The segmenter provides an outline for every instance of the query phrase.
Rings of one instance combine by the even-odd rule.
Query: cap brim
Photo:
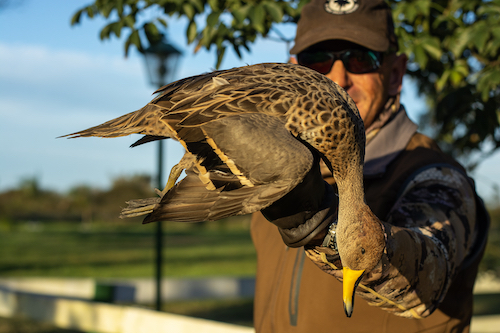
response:
[[[335,27],[335,29],[322,28],[316,29],[312,29],[303,34],[300,39],[296,39],[295,44],[290,51],[290,54],[297,54],[311,46],[327,40],[345,40],[362,46],[375,51],[384,52],[389,49],[389,40],[378,32],[374,32],[373,30],[363,29],[361,27],[351,28],[343,28]]]

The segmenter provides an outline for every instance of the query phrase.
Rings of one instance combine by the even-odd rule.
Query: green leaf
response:
[[[428,58],[421,43],[414,45],[414,50],[415,62],[419,64],[420,68],[423,69],[425,68],[427,64]]]
[[[456,29],[455,36],[457,37],[450,39],[450,49],[456,58],[460,58],[462,53],[470,42],[470,41],[472,37],[472,31],[470,27],[466,27],[468,28],[462,28]]]
[[[436,37],[430,37],[429,35],[429,38],[424,38],[426,39],[422,41],[422,45],[423,47],[427,52],[429,54],[435,59],[438,60],[440,59],[442,55],[442,51],[440,43],[438,38]]]
[[[464,78],[468,76],[469,74],[469,66],[466,59],[460,59],[456,61],[455,62],[453,69],[462,75]]]
[[[189,0],[193,5],[196,9],[198,13],[202,13],[204,10],[204,6],[202,1],[200,0]]]
[[[477,49],[481,52],[483,51],[486,43],[490,35],[490,33],[485,21],[480,21],[473,25],[471,29],[471,38],[473,42]]]
[[[233,17],[235,18],[237,22],[242,23],[243,23],[245,19],[249,16],[249,12],[251,8],[252,7],[248,4],[247,4],[233,11],[232,12]]]
[[[233,44],[233,47],[234,51],[237,55],[240,60],[242,57],[242,55],[239,48],[239,45],[237,45]]]
[[[141,51],[142,51],[142,47],[138,30],[134,29],[128,37],[125,43],[125,57],[128,57],[129,49],[131,45],[135,45],[138,50]]]
[[[145,23],[143,27],[146,34],[155,35],[159,35],[159,31],[157,27],[154,23],[148,22],[146,23]]]
[[[500,38],[496,38],[497,37],[490,39],[490,40],[485,47],[484,53],[489,56],[494,57],[499,53],[500,47]]]
[[[147,38],[150,43],[151,44],[152,44],[159,41],[160,39],[160,33],[158,29],[154,23],[148,22],[144,24],[143,28]]]
[[[250,52],[251,51],[249,47],[246,42],[247,41],[243,42],[241,46],[243,46],[247,52]]]
[[[116,10],[119,17],[122,17],[123,13],[123,0],[118,0],[116,3]]]
[[[166,28],[168,25],[166,20],[162,18],[157,18],[157,20],[162,26]]]
[[[114,34],[119,38],[121,34],[121,30],[123,26],[121,22],[115,22],[111,24],[110,23],[110,27]]]
[[[130,28],[134,28],[135,22],[135,17],[131,15],[128,15],[124,17],[122,21],[124,25],[130,27]]]
[[[197,35],[197,26],[195,21],[193,19],[189,24],[186,33],[188,44],[192,43],[195,39]]]
[[[101,29],[100,35],[100,39],[103,40],[108,39],[111,31],[111,27],[110,27],[112,23],[105,26],[105,27]]]
[[[208,0],[207,2],[212,10],[213,11],[220,11],[218,4],[218,0]]]
[[[491,32],[495,38],[500,39],[500,26],[496,26],[491,28]]]
[[[228,30],[226,26],[222,23],[221,23],[216,30],[216,34],[215,44],[217,47],[217,48],[221,48],[221,47],[226,39],[227,38]]]
[[[82,10],[79,10],[72,16],[71,21],[71,25],[75,25],[79,23],[82,14],[85,9],[80,9]]]
[[[401,6],[401,13],[403,14],[407,21],[413,23],[418,13],[417,12],[416,7],[410,4],[405,3],[405,4]]]
[[[93,6],[89,6],[85,8],[87,14],[89,18],[93,18],[94,16],[94,11],[92,7]]]
[[[220,12],[213,12],[209,14],[206,21],[208,26],[215,27],[219,21]]]
[[[184,14],[186,15],[189,20],[192,20],[194,17],[195,12],[194,8],[191,4],[187,3],[184,3],[182,6]]]
[[[217,58],[216,69],[219,69],[220,66],[224,56],[226,49],[226,48],[227,47],[223,46],[217,49]]]
[[[114,6],[113,4],[109,4],[105,6],[103,6],[101,7],[100,12],[103,17],[108,18],[110,14],[114,8]]]
[[[459,86],[463,81],[464,77],[459,71],[453,70],[450,74],[450,81],[455,88]]]
[[[490,92],[495,89],[500,85],[500,68],[496,67],[488,67],[483,70],[480,75],[478,79],[477,86],[476,84],[477,89],[481,94],[483,101],[487,101],[490,96]]]
[[[207,51],[209,49],[214,36],[215,35],[217,31],[216,29],[212,27],[206,26],[202,33],[202,37],[199,44],[200,44],[206,47]]]
[[[419,1],[415,1],[409,5],[412,7],[414,6],[416,10],[416,13],[426,16],[428,16],[430,11],[431,1],[429,0],[417,0]]]
[[[264,21],[265,13],[264,9],[262,5],[259,5],[252,7],[249,12],[249,17],[251,22],[254,29],[261,33],[264,33]]]
[[[264,2],[263,5],[267,13],[270,15],[274,22],[281,22],[283,18],[283,11],[279,4],[275,2]]]
[[[438,91],[442,91],[445,86],[448,79],[451,71],[448,69],[446,70],[445,70],[441,76],[437,81],[435,85],[437,90]]]

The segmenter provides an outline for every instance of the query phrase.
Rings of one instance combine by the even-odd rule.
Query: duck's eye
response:
[[[364,256],[365,253],[365,249],[363,248],[361,248],[361,252]]]

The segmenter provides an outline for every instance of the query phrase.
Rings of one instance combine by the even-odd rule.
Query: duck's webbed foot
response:
[[[148,214],[152,212],[161,200],[161,198],[155,197],[157,198],[152,198],[132,200],[126,202],[128,206],[121,211],[120,218],[127,218],[139,216]]]

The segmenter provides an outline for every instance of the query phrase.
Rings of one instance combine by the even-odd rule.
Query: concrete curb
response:
[[[32,293],[15,291],[5,287],[0,287],[0,316],[5,317],[19,316],[50,323],[60,328],[107,333],[189,333],[193,332],[216,333],[255,333],[254,329],[246,327],[207,320],[153,311],[134,307],[109,304],[77,299],[57,297]]]
[[[471,333],[500,333],[500,315],[487,315],[485,316],[476,316],[472,318],[471,325]]]
[[[150,304],[155,302],[155,286],[153,278],[117,279],[102,279],[96,280],[88,278],[0,278],[0,285],[15,290],[40,294],[52,295],[68,297],[74,297],[91,300],[104,300],[97,296],[101,287],[112,286],[111,295],[109,301],[121,302],[132,302],[140,304]],[[190,278],[176,279],[170,278],[162,280],[162,301],[205,299],[219,299],[253,297],[255,289],[255,281],[253,277],[245,278],[216,277],[212,278]]]

